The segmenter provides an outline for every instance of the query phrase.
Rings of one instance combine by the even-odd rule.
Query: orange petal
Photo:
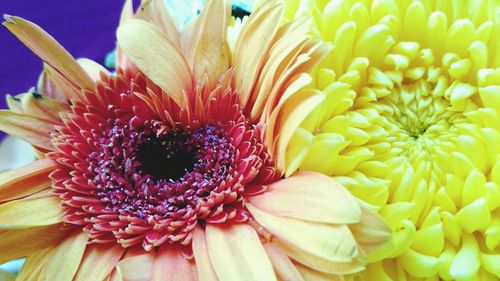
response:
[[[87,247],[76,275],[73,280],[76,281],[102,280],[108,276],[121,258],[125,251],[125,248],[117,244],[94,244]]]
[[[265,229],[277,237],[278,239],[272,240],[280,247],[292,258],[315,269],[335,274],[345,274],[357,272],[363,269],[366,263],[364,253],[361,253],[349,229],[346,225],[335,225],[310,222],[274,216],[264,212],[255,207],[250,204],[245,205],[250,211],[258,223],[262,225]]]
[[[277,135],[273,132],[275,132],[275,127],[277,124],[277,119],[279,115],[281,109],[286,102],[288,98],[295,95],[313,95],[312,91],[299,91],[312,83],[313,79],[309,74],[303,73],[291,79],[290,83],[287,88],[283,94],[283,99],[284,101],[279,103],[273,110],[272,114],[268,115],[260,115],[260,121],[266,124],[267,129],[267,133],[265,141],[266,146],[270,148],[275,148],[275,142]]]
[[[43,120],[31,115],[15,113],[11,111],[4,110],[0,110],[0,130],[5,132],[11,135],[22,139],[36,146],[49,150],[53,150],[52,140],[51,139],[49,133],[54,130],[54,126],[55,124],[45,120]]]
[[[56,163],[47,158],[46,159],[38,160],[32,163],[17,169],[8,171],[0,174],[0,202],[7,201],[24,197],[40,191],[51,186],[52,181],[48,176],[56,167]]]
[[[276,216],[294,218],[324,223],[341,224],[346,224],[355,223],[360,221],[361,209],[357,200],[353,195],[348,192],[345,188],[329,177],[319,173],[309,172],[300,172],[289,178],[281,180],[270,185],[268,191],[259,195],[247,198],[252,204],[261,210]]]
[[[271,142],[276,137],[278,138],[275,146],[273,146],[275,153],[276,164],[279,171],[285,171],[285,158],[287,145],[295,131],[309,114],[313,110],[325,99],[324,94],[316,90],[303,90],[293,95],[284,103],[282,108],[275,109],[268,121],[267,133],[266,137],[268,138],[267,143]],[[277,126],[279,129],[279,136],[276,130]]]
[[[95,86],[92,80],[76,62],[74,59],[56,40],[37,25],[31,22],[18,17],[4,15],[5,21],[3,24],[30,49],[44,61],[59,72],[72,83],[81,89],[84,89],[92,91]]]
[[[165,34],[167,38],[172,44],[178,48],[180,48],[179,36],[176,25],[170,16],[165,5],[165,2],[161,0],[146,0],[142,1],[141,5],[138,10],[135,18],[144,20],[153,23],[157,27]]]
[[[303,18],[288,23],[280,27],[276,36],[276,40],[266,57],[266,62],[258,79],[258,81],[252,93],[251,99],[252,103],[251,117],[254,121],[264,111],[270,112],[285,93],[290,91],[289,87],[295,77],[304,72],[310,72],[310,68],[315,65],[331,50],[331,46],[323,42],[311,40],[308,34],[311,24],[311,20]]]
[[[80,97],[80,93],[81,89],[72,83],[68,80],[59,72],[54,68],[48,64],[44,63],[44,72],[48,79],[54,83],[58,90],[64,94],[67,100],[72,99],[77,99]]]
[[[279,247],[292,259],[299,262],[304,265],[314,270],[319,271],[325,273],[336,275],[342,275],[356,273],[364,270],[367,262],[367,257],[359,247],[360,254],[355,257],[351,262],[335,262],[322,258],[310,253],[306,252],[294,245],[293,245],[277,239],[272,241]],[[315,280],[313,279],[305,279],[308,280]]]
[[[268,256],[270,259],[279,280],[298,280],[296,281],[305,280],[301,276],[296,267],[292,262],[286,255],[278,246],[271,242],[263,244]]]
[[[248,281],[253,280],[257,281],[268,280],[277,280],[271,263],[263,247],[255,230],[247,224],[238,224],[223,228],[218,226],[206,225],[206,235],[208,251],[213,267],[220,281],[234,281],[243,280]]]
[[[392,232],[388,224],[375,212],[368,208],[367,203],[365,203],[360,201],[361,209],[361,220],[359,223],[350,225],[349,226],[356,240],[360,246],[365,252],[369,254],[375,251],[383,246],[390,241],[392,236]]]
[[[39,76],[36,88],[36,92],[42,95],[43,96],[53,99],[60,102],[67,103],[68,100],[66,96],[61,90],[47,75],[45,71],[42,71],[40,75]]]
[[[267,116],[270,115],[278,103],[282,103],[286,101],[288,97],[285,97],[286,87],[289,81],[293,82],[293,78],[302,73],[310,72],[313,67],[332,50],[332,46],[321,41],[307,40],[304,44],[297,52],[294,58],[290,60],[277,80],[273,84],[272,91],[268,94],[268,98],[265,100],[265,104],[263,114]]]
[[[126,69],[130,70],[135,71],[136,69],[135,65],[127,58],[122,49],[118,46],[116,48],[116,57],[115,62],[117,71],[118,70],[122,70]],[[125,0],[123,7],[121,12],[119,25],[121,25],[125,23],[125,22],[134,18],[134,10],[132,0]]]
[[[154,261],[154,255],[150,253],[138,255],[122,259],[116,266],[116,280],[137,281],[149,281],[152,273]]]
[[[221,0],[219,1],[208,1],[203,11],[196,19],[193,32],[190,34],[189,45],[186,50],[186,56],[189,64],[193,70],[195,81],[201,81],[204,75],[208,75],[208,82],[211,89],[215,88],[221,76],[229,69],[230,63],[230,54],[226,39],[226,30],[231,14],[231,10],[230,1]]]
[[[192,281],[196,280],[195,276],[195,272],[194,265],[190,262],[183,256],[181,251],[176,247],[169,245],[165,245],[160,248],[155,257],[152,274],[151,281],[175,281],[179,280]]]
[[[17,110],[22,109],[17,113],[23,113],[34,116],[40,119],[48,121],[55,124],[62,124],[60,113],[64,112],[68,112],[70,109],[69,105],[40,95],[31,91],[28,93],[18,95],[14,98],[10,97],[9,99],[9,108],[15,107]]]
[[[53,250],[54,249],[48,248],[39,251],[28,256],[19,273],[16,279],[17,281],[21,281],[44,280],[44,267]],[[45,279],[48,280],[55,280],[53,279]]]
[[[250,16],[247,21],[243,26],[238,37],[233,58],[233,65],[235,65],[235,77],[236,89],[240,97],[240,104],[245,107],[265,59],[265,55],[271,46],[274,38],[279,26],[283,12],[282,6],[275,1],[268,1],[255,10]]]
[[[275,84],[282,73],[281,69],[285,68],[282,64],[288,64],[300,49],[299,46],[304,45],[307,38],[307,36],[303,34],[299,34],[298,36],[292,37],[287,37],[280,40],[274,45],[269,54],[269,59],[264,66],[262,72],[259,76],[256,86],[253,90],[251,99],[253,104],[251,104],[252,108],[250,117],[254,120],[257,119],[264,109],[264,105],[268,98]]]
[[[88,238],[88,234],[80,230],[76,230],[59,244],[47,260],[46,263],[46,267],[45,276],[46,280],[71,281],[77,271],[87,245]],[[63,261],[63,265],[62,267],[61,261]]]
[[[90,59],[84,58],[80,58],[78,59],[77,60],[78,64],[80,65],[93,81],[100,81],[101,79],[100,77],[102,72],[107,75],[111,74],[105,67],[98,63]]]
[[[215,272],[211,264],[208,252],[205,230],[201,227],[197,227],[194,232],[192,245],[193,249],[194,258],[195,258],[197,272],[199,281],[216,281],[218,280]]]
[[[187,96],[192,90],[192,76],[189,68],[182,55],[178,50],[166,37],[163,33],[154,26],[144,21],[134,19],[128,21],[120,26],[117,31],[118,43],[128,57],[149,78],[170,96],[181,108],[185,108],[187,103]]]
[[[0,264],[4,263],[11,260],[26,256],[45,248],[50,248],[58,244],[61,239],[67,235],[67,232],[62,230],[62,225],[58,224],[59,225],[54,225],[17,230],[0,231]]]
[[[18,97],[21,96],[28,94],[29,93],[24,93],[16,96],[15,98],[9,94],[6,95],[6,99],[8,108],[12,111],[16,113],[25,113],[21,101]]]
[[[23,199],[13,201],[0,205],[0,229],[19,229],[37,226],[42,226],[55,224],[63,221],[63,213],[64,211],[59,198],[55,196],[47,195],[49,196],[34,197],[30,197]]]

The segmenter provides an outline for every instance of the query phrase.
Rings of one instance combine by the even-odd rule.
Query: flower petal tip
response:
[[[8,14],[4,14],[3,16],[4,20],[4,24],[3,22],[4,25],[9,24],[14,24],[16,23],[14,19],[14,16],[12,16]]]

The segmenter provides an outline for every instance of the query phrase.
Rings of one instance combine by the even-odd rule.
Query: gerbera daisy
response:
[[[160,0],[144,1],[134,15],[130,1],[126,3],[118,32],[117,75],[112,75],[90,60],[76,62],[55,40],[34,24],[18,17],[6,16],[4,25],[45,61],[45,75],[40,82],[40,93],[30,92],[9,99],[10,111],[0,111],[0,130],[31,142],[40,159],[22,168],[0,173],[0,263],[23,256],[28,258],[18,278],[22,280],[277,280],[311,280],[341,278],[336,276],[363,270],[367,255],[390,238],[388,227],[368,205],[355,198],[333,179],[318,173],[304,172],[282,180],[286,146],[294,130],[311,110],[324,99],[317,90],[301,91],[311,80],[306,73],[330,51],[329,45],[307,37],[308,22],[300,20],[281,25],[282,6],[272,0],[255,11],[242,26],[231,54],[226,42],[226,28],[231,15],[228,1],[209,1],[204,11],[179,34]]]
[[[395,232],[393,245],[382,250],[373,260],[384,260],[370,265],[366,271],[354,279],[368,280],[498,280],[500,273],[500,7],[498,1],[353,1],[287,1],[287,18],[305,16],[314,18],[316,37],[334,45],[334,49],[314,72],[315,88],[323,92],[325,99],[306,119],[290,140],[286,157],[286,174],[290,175],[296,171],[317,171],[333,177],[360,198],[376,206]],[[322,156],[324,161],[315,161]]]

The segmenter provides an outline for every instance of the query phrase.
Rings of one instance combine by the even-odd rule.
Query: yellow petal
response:
[[[456,254],[456,251],[454,247],[450,245],[446,245],[443,252],[441,253],[439,257],[439,261],[438,270],[439,276],[446,280],[452,280],[452,278],[449,273],[452,264]]]
[[[5,21],[3,24],[30,49],[44,61],[59,72],[72,83],[81,89],[92,91],[95,86],[92,80],[78,64],[70,54],[51,36],[38,26],[31,22],[18,17],[4,15]]]
[[[0,174],[0,202],[7,201],[24,197],[50,187],[52,182],[48,176],[56,167],[56,163],[47,158],[46,159],[38,160],[30,164],[24,166],[20,168],[1,173]]]
[[[391,257],[396,257],[402,255],[409,248],[414,236],[416,232],[415,225],[410,221],[406,219],[401,221],[400,229],[396,230],[392,239],[394,245],[393,250],[391,253]]]
[[[500,278],[500,267],[498,266],[500,263],[500,255],[492,255],[481,253],[481,263],[484,268],[485,269],[489,272],[493,274],[498,278]]]
[[[459,19],[454,21],[450,27],[447,33],[447,41],[446,50],[457,54],[464,57],[467,53],[467,49],[473,41],[474,37],[475,28],[473,23],[468,19]]]
[[[122,259],[116,266],[117,275],[119,275],[121,279],[117,280],[132,281],[149,281],[152,273],[154,261],[154,255],[151,253],[146,253]]]
[[[229,68],[230,62],[230,55],[226,39],[226,31],[228,23],[230,19],[230,1],[224,0],[218,1],[208,1],[202,13],[197,17],[193,32],[189,41],[189,45],[186,50],[186,57],[193,71],[195,81],[201,81],[204,75],[208,76],[209,87],[214,89],[222,74],[226,72]]]
[[[462,208],[456,215],[456,219],[462,227],[467,233],[471,233],[477,230],[486,228],[490,224],[491,220],[491,213],[488,207],[486,200],[482,197]]]
[[[206,235],[208,251],[213,267],[220,281],[238,281],[243,280],[248,281],[277,280],[270,261],[255,230],[251,226],[244,224],[222,228],[211,225],[207,225],[206,230]]]
[[[259,209],[276,216],[287,217],[318,222],[337,224],[355,223],[360,221],[361,209],[355,197],[349,193],[346,189],[334,180],[322,174],[311,172],[300,172],[287,179],[284,179],[270,185],[268,191],[259,195],[247,198],[251,203]]]
[[[0,264],[4,263],[8,261],[29,255],[42,249],[52,247],[59,243],[60,240],[67,235],[67,232],[62,230],[62,225],[58,224],[59,225],[54,225],[39,227],[17,230],[0,231]]]
[[[500,245],[500,218],[495,217],[492,221],[492,222],[486,230],[484,234],[485,234],[485,240],[487,248],[492,251],[499,245]]]
[[[353,267],[348,264],[352,263],[359,264],[355,259],[360,255],[355,239],[346,225],[336,225],[316,223],[274,216],[263,211],[250,204],[246,204],[246,206],[257,221],[260,224],[268,231],[279,238],[286,250],[288,255],[292,258],[319,270],[326,270],[331,273],[336,274],[351,273],[363,268],[358,266]]]
[[[172,281],[181,280],[192,281],[196,280],[195,275],[195,271],[193,264],[184,257],[181,252],[178,248],[170,245],[165,245],[160,248],[156,255],[154,259],[154,263],[152,272],[151,281]]]
[[[46,261],[46,267],[45,276],[46,280],[71,281],[73,278],[79,266],[87,244],[88,238],[88,233],[78,230],[69,235],[61,244],[60,243]],[[64,261],[64,266],[61,266],[61,261]]]
[[[196,264],[196,267],[198,275],[198,281],[216,281],[218,280],[215,272],[211,264],[207,246],[206,235],[204,229],[200,227],[197,227],[194,232],[193,239],[193,252]]]
[[[49,134],[54,130],[54,124],[46,120],[42,120],[32,115],[20,114],[5,110],[0,110],[0,130],[5,132],[10,135],[20,138],[36,146],[49,150],[53,150],[52,140]]]
[[[273,266],[279,280],[296,280],[298,281],[303,280],[295,265],[292,262],[286,255],[283,250],[279,248],[276,244],[271,242],[263,244],[269,258]]]
[[[382,281],[391,281],[395,280],[391,278],[386,271],[382,262],[378,262],[376,263],[370,264],[367,268],[365,272],[367,277],[368,276],[369,276],[375,280]],[[397,269],[391,266],[393,268],[389,268],[392,270]]]
[[[125,251],[125,248],[118,244],[113,245],[105,244],[94,244],[87,247],[76,275],[73,280],[76,281],[102,280],[109,275],[122,256]]]
[[[391,240],[392,234],[391,230],[389,226],[376,212],[372,211],[366,203],[360,201],[361,208],[361,212],[360,216],[361,220],[358,223],[350,224],[349,227],[357,242],[360,247],[368,254],[373,252],[382,247]]]
[[[295,263],[296,267],[300,273],[303,279],[283,279],[286,280],[295,280],[328,281],[343,281],[345,280],[343,276],[341,275],[334,275],[318,271],[311,268],[303,265],[299,263]]]
[[[45,196],[21,199],[13,201],[0,205],[0,229],[18,229],[55,224],[63,221],[63,208],[58,197],[49,195],[50,196]]]
[[[410,249],[409,248],[406,252],[399,257],[401,264],[405,270],[413,276],[422,278],[429,277],[433,276],[433,275],[437,274],[439,261],[437,258],[430,256],[424,255]]]
[[[425,9],[423,4],[419,2],[413,2],[407,9],[406,14],[404,18],[402,35],[404,36],[407,41],[417,41],[417,42],[422,40],[424,35],[422,31],[422,27],[425,26],[427,20],[427,16],[425,13]]]
[[[462,247],[456,255],[454,259],[449,273],[452,278],[460,280],[465,280],[475,276],[479,270],[481,265],[480,260],[479,251],[476,239],[473,235],[467,234],[462,235]]]
[[[184,58],[177,48],[170,42],[163,33],[154,26],[144,21],[132,19],[119,26],[117,32],[118,44],[134,64],[149,78],[163,90],[182,108],[186,107],[188,96],[192,91],[192,83],[191,72]]]
[[[310,131],[300,128],[298,128],[294,133],[289,143],[287,151],[286,160],[286,165],[285,178],[289,177],[298,169],[301,164],[303,160],[307,155],[312,143],[314,139],[313,135]]]
[[[283,11],[282,6],[276,4],[276,1],[268,1],[254,11],[243,26],[238,37],[233,58],[233,65],[235,65],[235,79],[236,89],[240,98],[240,104],[245,107],[264,61],[265,55],[270,48],[280,23]]]
[[[80,65],[93,81],[100,81],[101,72],[107,75],[111,74],[105,67],[98,63],[90,59],[84,58],[79,58],[81,59],[77,59],[78,64]]]
[[[138,19],[142,19],[152,23],[163,32],[171,43],[175,46],[179,48],[180,47],[179,36],[176,25],[171,17],[168,12],[164,1],[160,0],[144,0],[139,8],[135,17]]]
[[[493,86],[483,87],[479,89],[479,93],[483,104],[486,107],[493,108],[497,110],[498,111],[500,111],[500,86],[495,85]]]
[[[30,255],[27,258],[16,279],[16,280],[20,281],[43,280],[44,268],[45,265],[53,250],[52,248],[47,248]]]
[[[419,230],[416,233],[412,244],[412,248],[420,253],[432,256],[438,256],[443,251],[445,242],[443,222],[442,224],[439,212],[440,207],[434,207],[428,214],[424,221],[421,225]],[[430,240],[433,243],[429,243]]]

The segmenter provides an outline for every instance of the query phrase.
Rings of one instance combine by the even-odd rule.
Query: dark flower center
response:
[[[140,145],[137,152],[137,159],[140,163],[139,171],[146,175],[149,175],[157,180],[163,179],[171,181],[176,181],[184,175],[188,170],[192,170],[196,161],[194,148],[191,142],[189,142],[189,135],[184,132],[177,130],[178,132],[172,131],[166,135],[157,136],[153,135],[146,137],[146,142]]]
[[[224,180],[226,176],[234,170],[233,166],[235,153],[235,148],[225,136],[223,124],[208,124],[194,128],[189,126],[177,127],[172,128],[159,121],[148,121],[138,128],[133,127],[133,118],[127,126],[119,119],[109,122],[115,122],[100,140],[100,149],[90,154],[89,160],[90,166],[95,175],[92,181],[98,189],[97,195],[111,209],[143,218],[149,216],[166,217],[169,213],[188,207],[193,207],[199,199],[206,196]]]

